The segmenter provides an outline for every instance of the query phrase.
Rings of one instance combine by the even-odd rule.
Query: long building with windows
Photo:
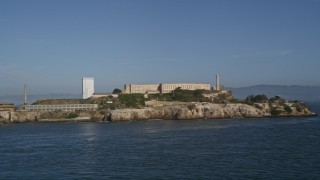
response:
[[[78,111],[76,110],[85,111],[96,111],[98,108],[98,104],[58,104],[56,105],[25,105],[24,108],[25,111],[70,111]]]
[[[170,84],[160,84],[160,87],[161,93],[169,93],[178,88],[180,88],[184,90],[210,90],[210,84],[208,83],[172,83]]]
[[[138,93],[142,94],[149,93],[147,94],[164,93],[169,93],[176,89],[176,88],[180,88],[184,90],[210,90],[210,83],[163,83],[159,84],[139,84],[141,85],[135,84],[129,84],[124,86],[124,90],[123,92],[127,94],[134,94]]]

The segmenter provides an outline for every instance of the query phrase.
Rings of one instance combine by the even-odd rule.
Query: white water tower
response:
[[[84,77],[82,80],[82,95],[83,99],[86,99],[92,97],[92,96],[94,93],[94,78],[92,77]]]

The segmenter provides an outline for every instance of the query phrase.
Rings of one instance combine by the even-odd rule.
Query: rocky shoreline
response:
[[[294,109],[290,114],[284,112],[276,116],[271,114],[271,111],[267,104],[260,104],[262,108],[253,107],[246,104],[223,104],[201,103],[197,103],[190,105],[184,105],[164,107],[156,108],[134,109],[123,109],[115,110],[111,113],[111,117],[112,121],[135,120],[161,119],[187,120],[188,119],[218,119],[241,118],[252,118],[275,117],[291,117],[312,116],[317,115],[311,111],[307,108],[300,112]]]
[[[79,117],[73,118],[64,118],[71,114],[67,112],[0,112],[0,123],[13,123],[36,122],[84,122],[107,121],[120,121],[143,120],[157,119],[174,120],[208,119],[219,119],[242,118],[252,118],[275,117],[297,117],[316,116],[316,114],[306,107],[298,109],[293,106],[291,112],[282,111],[278,115],[273,115],[271,111],[270,104],[266,103],[258,103],[253,106],[240,103],[219,104],[209,103],[189,103],[187,104],[176,105],[157,107],[147,107],[139,109],[121,109],[105,111],[87,112],[78,112]]]

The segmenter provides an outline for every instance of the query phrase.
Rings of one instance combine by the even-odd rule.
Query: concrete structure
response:
[[[61,104],[57,105],[25,105],[25,111],[74,111],[78,110],[87,111],[96,111],[98,107],[98,105],[96,104]]]
[[[94,93],[94,78],[92,77],[84,77],[82,80],[82,93],[83,99],[86,99],[91,97]]]
[[[210,84],[208,83],[164,83],[160,84],[140,84],[142,85],[132,84],[126,85],[125,84],[123,93],[132,94],[139,93],[143,94],[147,93],[148,94],[165,93],[169,93],[176,89],[176,88],[180,88],[186,90],[195,90],[199,89],[206,90],[210,90]]]
[[[9,102],[11,103],[5,102],[0,102],[0,111],[7,111],[14,112],[14,103]]]

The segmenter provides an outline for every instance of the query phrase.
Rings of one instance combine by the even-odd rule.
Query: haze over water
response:
[[[248,119],[171,121],[162,120],[148,121],[138,121],[115,123],[61,123],[13,124],[0,126],[0,179],[96,179],[109,178],[120,179],[193,179],[232,178],[258,178],[315,179],[320,178],[319,166],[320,157],[319,153],[320,121],[319,117],[303,118]],[[313,109],[319,110],[320,105]]]

